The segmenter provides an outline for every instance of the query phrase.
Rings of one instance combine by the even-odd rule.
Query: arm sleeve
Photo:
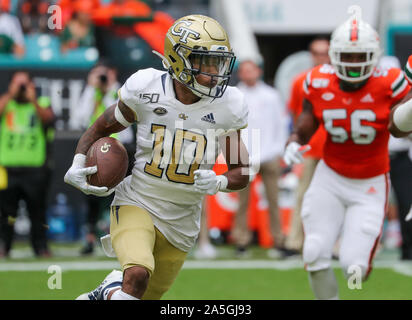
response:
[[[410,89],[410,86],[408,82],[405,78],[403,71],[397,68],[393,68],[388,70],[388,77],[390,81],[390,97],[392,101],[393,105],[394,104],[399,101],[404,97],[406,96]]]
[[[292,117],[297,117],[300,113],[302,111],[303,89],[303,81],[305,81],[305,76],[304,74],[295,78],[294,82],[293,82],[291,91],[288,103],[288,108],[289,112],[294,116]]]
[[[404,69],[405,77],[409,84],[412,85],[412,55],[410,55]]]

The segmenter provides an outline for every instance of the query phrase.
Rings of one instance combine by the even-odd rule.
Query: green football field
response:
[[[280,261],[266,258],[265,251],[259,248],[254,249],[252,259],[234,260],[230,248],[219,249],[220,257],[216,260],[196,260],[190,256],[169,292],[165,295],[163,299],[178,300],[290,300],[313,299],[307,276],[300,259]],[[91,257],[83,258],[76,256],[75,248],[59,248],[51,259],[35,259],[30,257],[29,248],[21,248],[20,255],[7,259],[0,260],[0,300],[10,299],[27,300],[72,300],[80,294],[95,288],[112,269],[118,266],[116,259],[109,259],[100,254]],[[362,284],[362,289],[349,289],[348,285],[336,263],[335,272],[339,283],[341,299],[412,299],[412,263],[400,263],[394,254],[382,252],[376,258],[375,267],[368,281]],[[57,281],[56,265],[61,271],[61,277]]]

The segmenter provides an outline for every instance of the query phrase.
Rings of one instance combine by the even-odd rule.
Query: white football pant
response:
[[[383,174],[369,179],[351,179],[338,174],[326,165],[324,161],[320,161],[317,167],[310,185],[304,197],[302,208],[302,219],[305,236],[303,252],[303,258],[307,271],[315,271],[330,268],[332,252],[336,241],[340,237],[339,261],[346,276],[350,267],[356,266],[361,268],[363,277],[367,277],[371,270],[372,262],[381,233],[387,205],[389,186],[389,174]]]

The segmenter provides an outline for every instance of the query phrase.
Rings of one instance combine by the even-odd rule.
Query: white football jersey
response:
[[[135,162],[132,174],[116,187],[116,194],[112,205],[137,205],[144,208],[151,214],[154,224],[174,246],[186,252],[195,244],[200,228],[200,218],[203,194],[194,191],[194,171],[198,169],[212,169],[220,150],[218,141],[218,137],[247,126],[248,109],[244,101],[243,95],[236,87],[228,87],[222,97],[215,99],[206,97],[191,105],[185,105],[176,99],[173,87],[173,80],[167,72],[150,68],[141,70],[129,77],[119,92],[119,99],[134,111],[137,121],[137,146],[135,156]]]

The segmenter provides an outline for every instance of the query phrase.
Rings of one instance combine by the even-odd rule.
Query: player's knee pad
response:
[[[314,263],[320,258],[321,252],[322,241],[321,241],[320,237],[314,236],[308,235],[310,236],[307,236],[304,242],[303,253],[303,260],[305,264],[312,264]]]
[[[382,224],[382,219],[377,219],[376,217],[372,216],[367,216],[363,221],[361,226],[361,230],[364,235],[369,238],[369,237],[375,239],[378,237],[381,232]]]

